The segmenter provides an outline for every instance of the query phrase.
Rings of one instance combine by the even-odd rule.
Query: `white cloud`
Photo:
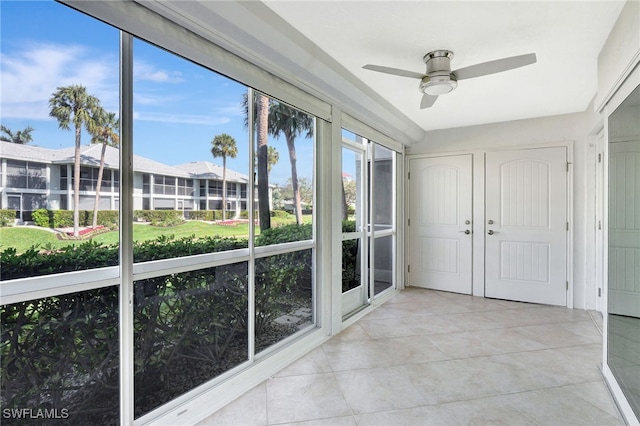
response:
[[[3,118],[14,118],[40,120],[49,119],[48,100],[57,87],[75,84],[85,85],[89,93],[99,98],[106,109],[117,111],[118,87],[118,65],[117,58],[98,54],[85,47],[77,45],[33,44],[23,46],[21,50],[9,53],[3,52],[0,56],[0,84],[2,88],[0,103]]]
[[[140,81],[149,81],[159,83],[179,83],[184,81],[181,71],[170,71],[155,68],[154,66],[143,61],[134,61],[134,79]]]

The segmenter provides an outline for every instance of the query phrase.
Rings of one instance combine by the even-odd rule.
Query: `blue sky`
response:
[[[32,145],[53,148],[74,146],[73,132],[59,129],[57,121],[49,116],[48,100],[57,87],[81,83],[108,111],[118,112],[118,30],[53,1],[12,1],[0,0],[0,83],[1,91],[0,122],[15,132],[29,126],[34,128]],[[170,165],[202,160],[222,164],[221,159],[214,159],[210,154],[211,141],[217,134],[226,133],[234,137],[238,147],[238,159],[227,159],[228,168],[248,175],[248,133],[243,124],[244,115],[241,104],[242,94],[247,92],[245,86],[138,39],[134,43],[134,153]],[[271,172],[270,182],[283,184],[290,176],[290,165],[284,137],[269,140],[279,153],[280,160]],[[312,141],[301,137],[296,140],[299,177],[312,177]],[[88,144],[91,138],[85,132],[81,144]]]

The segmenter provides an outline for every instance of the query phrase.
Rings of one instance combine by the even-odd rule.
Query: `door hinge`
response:
[[[569,231],[569,222],[566,222],[566,230]]]
[[[410,226],[410,217],[408,220],[408,226]]]
[[[408,273],[410,273],[410,265],[407,265],[408,269]]]
[[[410,180],[410,172],[408,172],[408,180]]]
[[[568,291],[569,288],[568,281],[566,281],[566,290]]]
[[[601,163],[602,161],[602,155],[600,152],[598,155],[598,163]]]
[[[599,219],[598,224],[598,230],[601,230],[602,229],[601,222]]]
[[[598,288],[598,297],[602,297],[602,289],[600,288]]]
[[[570,164],[568,161],[566,164],[566,171],[569,172],[569,168]]]

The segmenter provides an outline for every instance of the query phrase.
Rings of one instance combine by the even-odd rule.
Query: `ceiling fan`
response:
[[[536,54],[532,53],[495,60],[477,64],[451,71],[450,62],[453,56],[453,52],[446,50],[436,50],[424,55],[423,60],[426,65],[426,74],[389,67],[369,64],[363,66],[364,69],[410,78],[415,78],[420,80],[419,90],[424,94],[419,108],[424,109],[432,106],[440,95],[448,93],[457,88],[457,81],[502,72],[536,63]]]

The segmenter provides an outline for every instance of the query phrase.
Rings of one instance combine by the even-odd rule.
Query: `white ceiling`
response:
[[[624,1],[509,1],[312,1],[279,1],[263,1],[271,9],[372,89],[381,95],[424,130],[431,130],[585,111],[597,91],[597,57],[623,6]],[[417,80],[363,70],[362,66],[368,63],[422,72],[426,69],[421,57],[435,49],[453,50],[452,70],[491,60],[534,52],[538,60],[536,64],[498,74],[461,81],[454,92],[439,97],[433,108],[421,110]]]

